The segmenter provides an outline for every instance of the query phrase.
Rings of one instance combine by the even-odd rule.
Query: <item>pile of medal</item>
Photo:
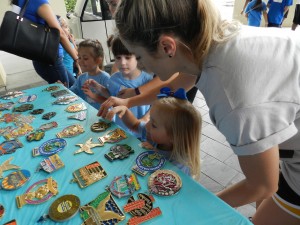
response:
[[[60,222],[68,220],[79,212],[84,224],[117,224],[125,219],[125,213],[129,213],[131,217],[126,223],[130,225],[140,224],[162,214],[160,208],[154,208],[154,194],[161,196],[170,196],[176,194],[181,189],[182,183],[180,178],[174,171],[161,169],[166,161],[164,156],[155,151],[145,151],[138,155],[132,168],[133,173],[129,175],[121,175],[114,178],[103,193],[86,205],[81,206],[79,197],[72,195],[64,195],[58,198],[51,204],[48,214],[41,217],[37,222],[42,222],[50,218],[54,221]],[[15,153],[18,148],[22,148],[23,144],[17,138],[26,135],[27,142],[38,141],[44,138],[46,131],[59,126],[55,121],[45,123],[35,130],[30,124],[34,119],[36,115],[44,113],[44,109],[33,109],[33,104],[29,104],[36,99],[38,95],[31,95],[25,96],[23,92],[18,91],[5,93],[1,98],[7,100],[21,96],[17,102],[22,104],[16,108],[14,101],[0,103],[0,111],[12,109],[13,113],[6,113],[0,118],[0,122],[13,123],[17,126],[0,127],[0,133],[6,140],[0,144],[0,155]],[[46,141],[32,150],[32,157],[41,155],[46,157],[39,164],[37,171],[42,170],[48,173],[52,173],[57,170],[63,168],[64,164],[58,155],[67,145],[65,138],[73,137],[83,133],[84,129],[80,124],[74,124],[57,133],[55,138]],[[58,183],[50,177],[33,183],[24,194],[16,197],[17,208],[21,208],[26,204],[41,204],[58,194]],[[28,181],[31,175],[29,170],[20,169],[17,165],[11,164],[12,157],[0,164],[0,189],[13,190],[20,188]],[[99,162],[95,161],[73,172],[74,179],[70,182],[76,182],[82,189],[106,177],[107,173]],[[91,137],[84,143],[75,145],[79,147],[73,154],[83,153],[93,154],[92,148],[104,146],[105,143],[116,143],[127,138],[126,133],[118,128],[107,132],[102,136],[98,138],[99,143],[93,143]],[[60,86],[52,85],[43,90],[50,92],[53,97],[58,98],[52,104],[66,105],[78,100],[78,96],[72,95],[67,89],[59,90]],[[105,155],[106,159],[112,162],[116,160],[123,160],[135,152],[128,144],[115,144]],[[73,103],[64,110],[73,114],[67,118],[81,121],[86,119],[86,107],[84,103]],[[147,193],[138,193],[136,201],[133,194],[141,188],[137,176],[145,176],[149,173]],[[92,132],[105,132],[111,125],[108,121],[100,120],[90,126]],[[118,198],[128,197],[127,203],[122,210],[116,203],[112,195]],[[53,112],[47,112],[42,115],[42,119],[49,120],[57,114]],[[2,178],[3,172],[12,169],[17,170]],[[0,203],[0,220],[6,209]],[[19,112],[30,111],[30,115],[25,116]],[[5,224],[18,224],[14,219]]]

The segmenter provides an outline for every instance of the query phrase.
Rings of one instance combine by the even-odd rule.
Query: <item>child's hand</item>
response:
[[[120,91],[119,92],[117,95],[117,97],[125,99],[125,98],[129,98],[135,96],[136,96],[135,89],[133,88],[126,88]]]
[[[154,148],[154,146],[148,142],[141,142],[140,146],[145,149],[149,150],[153,150]]]
[[[118,106],[114,107],[109,111],[108,112],[106,115],[105,119],[110,120],[110,122],[117,113],[120,119],[121,118],[122,118],[124,114],[125,114],[128,109],[126,106]]]

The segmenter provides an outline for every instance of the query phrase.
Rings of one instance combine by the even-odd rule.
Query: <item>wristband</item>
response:
[[[140,91],[138,87],[134,89],[136,94],[136,95],[140,95]]]

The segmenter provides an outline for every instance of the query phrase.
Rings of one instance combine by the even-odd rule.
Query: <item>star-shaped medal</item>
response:
[[[79,149],[73,153],[76,154],[83,152],[86,152],[88,154],[94,154],[94,152],[90,149],[96,147],[100,147],[104,145],[102,144],[93,144],[92,142],[92,138],[88,139],[84,144],[77,144],[75,145],[80,147],[80,149]]]

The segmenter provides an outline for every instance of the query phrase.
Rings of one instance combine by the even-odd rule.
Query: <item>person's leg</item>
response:
[[[294,23],[292,25],[292,30],[295,31],[298,25]]]
[[[268,198],[261,203],[252,219],[252,222],[256,225],[298,225],[300,224],[300,220],[295,217],[294,217],[283,210],[276,204],[272,198]]]
[[[35,61],[31,61],[33,62],[33,66],[38,75],[50,84],[57,82],[58,78],[59,80],[59,75],[56,70],[54,66],[43,63],[42,63]]]

